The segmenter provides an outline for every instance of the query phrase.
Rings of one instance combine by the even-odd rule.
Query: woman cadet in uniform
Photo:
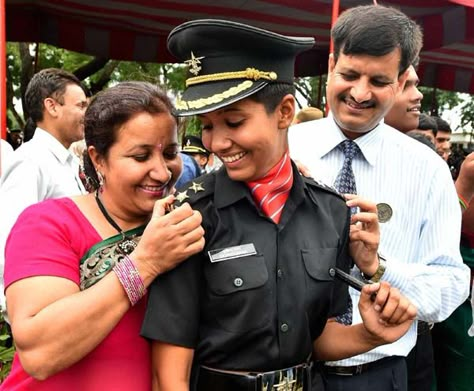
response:
[[[161,391],[200,390],[318,390],[318,362],[352,356],[397,339],[406,332],[416,314],[414,306],[386,283],[365,285],[359,305],[365,323],[347,326],[334,320],[346,311],[348,300],[347,285],[333,278],[329,270],[336,267],[347,271],[352,261],[350,255],[365,275],[374,275],[379,263],[377,253],[379,234],[375,205],[359,198],[346,201],[333,190],[300,175],[288,154],[287,132],[295,113],[293,78],[295,55],[314,46],[314,39],[288,37],[238,23],[218,20],[197,20],[182,24],[173,30],[168,37],[168,47],[173,55],[188,64],[190,73],[182,99],[176,103],[177,114],[183,116],[198,115],[202,125],[203,145],[222,160],[224,167],[218,171],[199,178],[176,195],[180,201],[189,203],[202,214],[206,243],[204,250],[170,272],[155,279],[151,289],[142,334],[153,341],[152,353],[156,389]],[[361,212],[352,216],[353,227],[348,206],[360,208]]]

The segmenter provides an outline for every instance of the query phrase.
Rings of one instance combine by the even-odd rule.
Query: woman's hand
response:
[[[377,252],[380,239],[380,235],[376,204],[368,200],[362,198],[356,195],[349,194],[345,194],[346,204],[351,208],[358,208],[358,212],[351,216],[350,236],[349,252],[355,263],[362,272],[367,275],[371,275],[375,274],[379,262]]]
[[[174,209],[168,213],[165,212],[170,209],[170,205],[174,202],[174,196],[169,196],[156,202],[151,220],[148,224],[137,247],[130,256],[134,261],[146,286],[158,275],[170,270],[175,267],[181,262],[204,248],[204,231],[201,225],[202,217],[200,213],[192,209],[189,204],[185,203],[179,207]]]
[[[381,283],[369,284],[363,287],[359,302],[359,308],[365,328],[369,334],[369,338],[374,339],[378,345],[387,343],[391,343],[397,340],[405,334],[416,317],[417,311],[416,307],[404,296],[400,293],[398,289],[392,287],[386,281]]]

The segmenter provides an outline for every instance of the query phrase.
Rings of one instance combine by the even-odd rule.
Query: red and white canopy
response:
[[[71,50],[114,59],[150,62],[174,62],[166,49],[166,37],[171,29],[184,21],[201,18],[222,18],[250,24],[285,34],[299,36],[314,36],[317,42],[316,49],[298,59],[297,70],[300,75],[314,75],[326,72],[332,7],[332,0],[255,0],[249,1],[227,0],[179,0],[173,1],[151,0],[6,0],[6,36],[8,41],[44,42]],[[397,7],[423,25],[425,36],[425,44],[421,57],[420,74],[423,86],[434,86],[443,89],[474,93],[474,0],[378,0],[379,4]],[[340,10],[362,4],[372,4],[373,0],[340,0]]]

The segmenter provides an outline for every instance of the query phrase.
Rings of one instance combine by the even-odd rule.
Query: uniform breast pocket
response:
[[[337,254],[337,248],[315,248],[313,249],[302,249],[301,251],[306,273],[306,300],[308,313],[314,316],[324,315],[328,310],[331,299],[334,278],[329,273],[329,269],[336,266]]]
[[[218,327],[234,333],[246,332],[260,327],[268,322],[270,317],[270,302],[268,282],[268,272],[263,255],[254,255],[206,264],[204,272],[208,286],[205,315],[210,327]]]

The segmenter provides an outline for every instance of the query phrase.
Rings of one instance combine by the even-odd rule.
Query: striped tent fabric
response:
[[[6,0],[7,41],[42,42],[75,51],[112,59],[145,62],[175,62],[166,49],[166,37],[173,27],[188,20],[203,18],[221,18],[246,23],[288,35],[301,36],[315,36],[317,44],[313,50],[298,57],[296,70],[299,77],[326,73],[332,6],[332,0],[258,0],[246,1],[224,0],[93,0]],[[422,86],[435,86],[442,89],[474,93],[474,0],[378,0],[379,4],[398,8],[422,24],[425,34],[425,45],[422,52],[419,72]],[[340,10],[363,4],[372,4],[373,0],[340,0]]]

